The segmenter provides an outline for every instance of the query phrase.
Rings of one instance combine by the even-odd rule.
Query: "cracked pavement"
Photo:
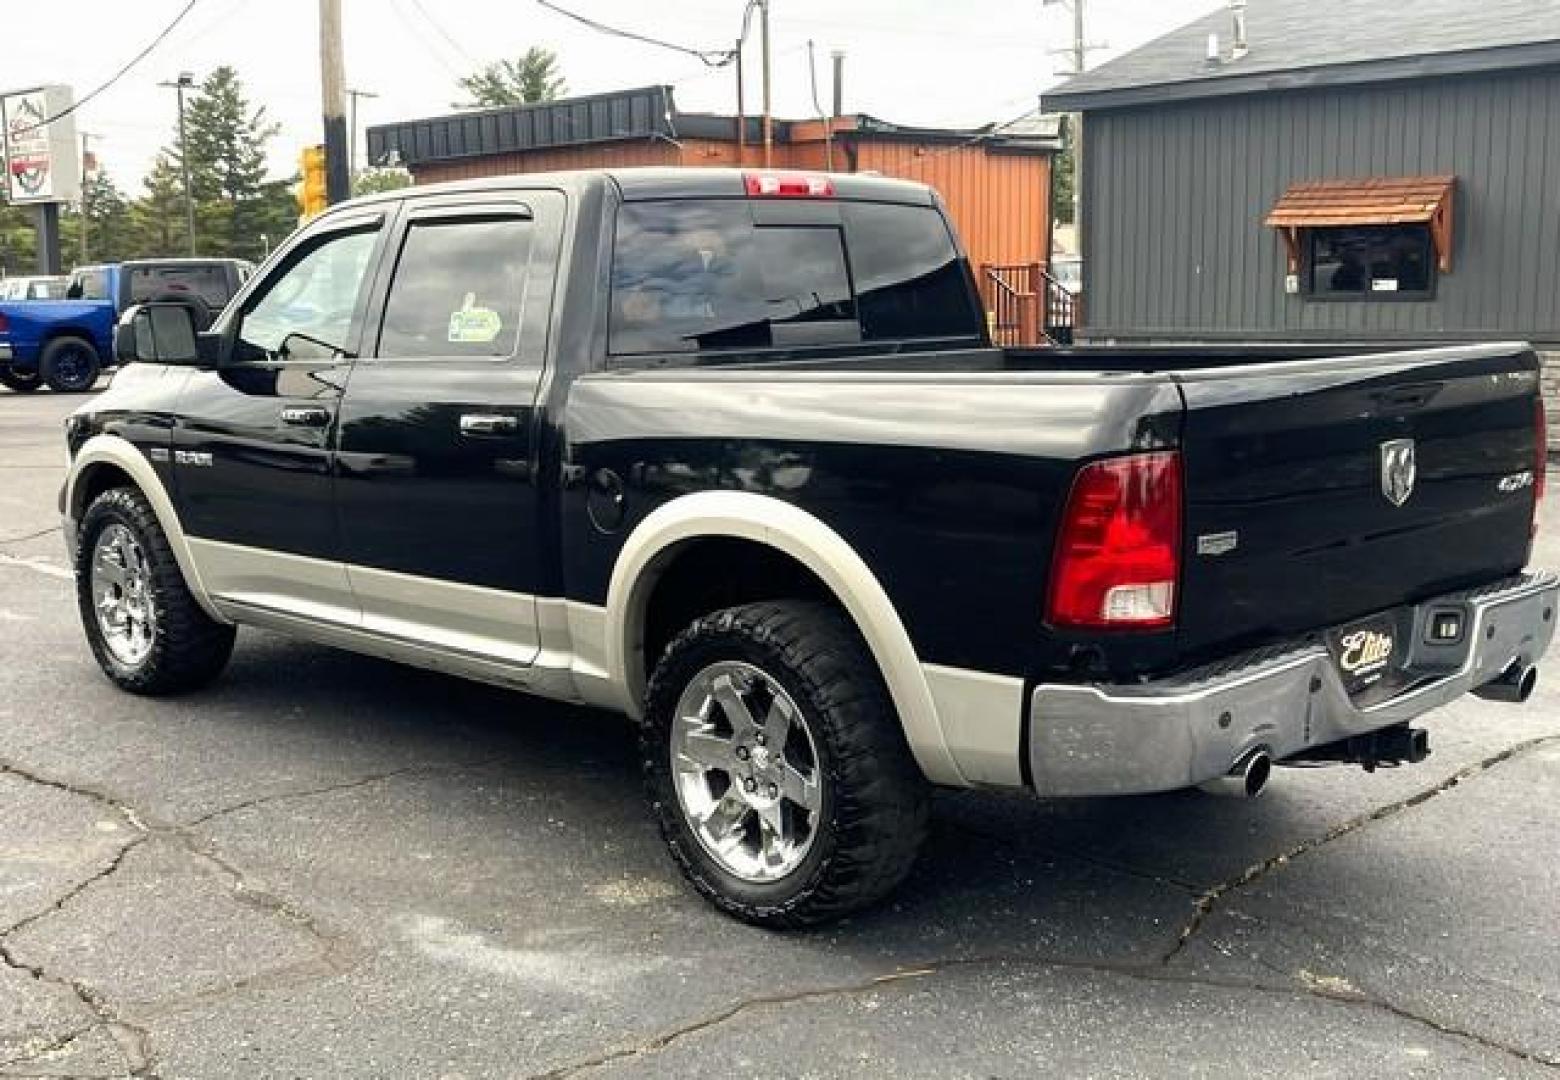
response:
[[[62,469],[58,423],[76,399],[0,394],[0,624],[5,673],[0,702],[0,1077],[799,1076],[1245,1075],[1257,1068],[1297,1076],[1560,1076],[1560,690],[1546,680],[1525,709],[1468,699],[1428,718],[1434,752],[1428,763],[1367,775],[1355,769],[1279,770],[1265,797],[1249,804],[1188,794],[1056,803],[972,793],[940,794],[924,859],[890,905],[835,927],[801,934],[770,934],[726,921],[684,890],[642,805],[631,735],[622,720],[246,631],[227,675],[207,692],[151,702],[116,693],[93,666],[78,629],[53,504]],[[1560,514],[1551,507],[1538,561],[1560,565]]]

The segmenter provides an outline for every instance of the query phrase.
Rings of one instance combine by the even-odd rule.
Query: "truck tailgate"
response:
[[[1183,433],[1186,503],[1179,651],[1185,660],[1324,628],[1520,570],[1528,556],[1536,482],[1538,362],[1528,347],[1509,343],[1177,373],[1187,408]]]

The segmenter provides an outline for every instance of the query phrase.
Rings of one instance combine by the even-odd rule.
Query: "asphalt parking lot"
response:
[[[984,1076],[1556,1076],[1560,1055],[1560,676],[1521,708],[1467,699],[1429,718],[1434,754],[1426,764],[1367,775],[1355,769],[1280,770],[1264,798],[1249,803],[1195,795],[1053,803],[966,793],[940,795],[924,860],[890,906],[821,932],[770,934],[724,919],[684,890],[643,807],[630,732],[623,721],[246,630],[226,677],[202,693],[156,702],[119,694],[97,671],[81,637],[54,504],[64,465],[59,420],[81,399],[0,394],[0,1077]],[[1552,498],[1538,562],[1560,566],[1560,515]]]

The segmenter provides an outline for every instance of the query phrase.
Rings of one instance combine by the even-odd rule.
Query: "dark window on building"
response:
[[[1318,298],[1387,301],[1397,299],[1422,299],[1432,295],[1435,257],[1429,227],[1421,225],[1387,225],[1311,229],[1306,231],[1309,265],[1309,294]]]
[[[413,222],[407,234],[387,298],[377,355],[383,358],[495,358],[512,356],[517,343],[529,255],[530,219],[485,217],[450,221]]]
[[[190,295],[198,296],[214,313],[224,307],[231,297],[227,273],[223,267],[215,265],[191,265],[187,266],[135,267],[130,269],[130,294],[132,303],[140,303],[155,299],[169,300]]]
[[[984,320],[971,295],[966,269],[958,256],[952,236],[942,216],[930,207],[859,203],[844,207],[863,338],[867,340],[897,340],[921,338],[979,338]]]

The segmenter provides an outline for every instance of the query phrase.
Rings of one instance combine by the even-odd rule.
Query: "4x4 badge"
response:
[[[1381,486],[1384,497],[1395,506],[1402,506],[1411,496],[1415,486],[1417,470],[1415,441],[1411,439],[1396,439],[1380,443],[1381,471]]]

